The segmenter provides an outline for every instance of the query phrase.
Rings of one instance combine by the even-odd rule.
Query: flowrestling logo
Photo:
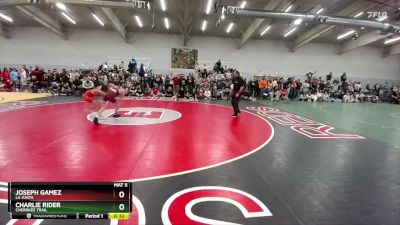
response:
[[[292,130],[309,138],[316,139],[365,139],[364,137],[357,135],[347,134],[343,134],[331,133],[335,128],[331,126],[324,124],[287,112],[283,112],[278,109],[269,107],[247,107],[248,110],[255,111],[260,115],[277,123],[284,126],[289,126]]]

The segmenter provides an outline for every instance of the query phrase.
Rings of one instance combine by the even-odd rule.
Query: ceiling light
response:
[[[247,3],[247,1],[243,1],[240,6],[241,9],[245,8],[245,7]]]
[[[61,3],[57,2],[59,3],[56,3],[56,7],[62,10],[66,10],[67,9],[65,4]]]
[[[136,22],[139,27],[143,27],[142,21],[141,21],[140,17],[136,15],[135,18]]]
[[[208,0],[208,2],[206,8],[206,14],[208,15],[210,13],[212,4],[212,0]]]
[[[388,39],[383,43],[386,45],[390,44],[394,42],[400,41],[400,36],[397,37],[389,39]]]
[[[380,17],[375,20],[379,21],[380,21],[380,22],[385,20],[388,19],[388,16],[383,16],[385,17]]]
[[[103,21],[94,13],[92,13],[92,15],[101,26],[104,26],[105,25]]]
[[[284,36],[286,38],[287,37],[295,31],[297,30],[297,27],[295,27],[293,28],[287,32]]]
[[[285,11],[286,12],[288,12],[292,9],[293,5],[290,5],[290,7],[289,5]]]
[[[207,20],[204,20],[202,24],[201,30],[204,31],[205,31],[207,24]]]
[[[298,26],[299,25],[304,21],[300,18],[299,18],[294,21],[294,25]]]
[[[167,30],[168,29],[170,28],[169,19],[165,17],[164,19],[164,23]]]
[[[324,8],[319,9],[316,13],[317,14],[321,14],[324,10]]]
[[[270,31],[271,26],[269,26],[265,28],[260,34],[260,36],[262,36],[267,32],[268,32],[269,29]]]
[[[166,4],[165,0],[160,0],[161,7],[162,11],[165,11],[166,9]]]
[[[6,21],[11,23],[12,21],[13,23],[13,19],[9,16],[2,13],[0,13],[0,18],[2,18],[3,20],[7,20]]]
[[[76,21],[73,19],[68,15],[64,12],[61,12],[62,15],[70,22],[76,25]]]
[[[350,30],[352,31],[349,31],[338,36],[337,39],[340,40],[345,38],[355,33],[355,30]]]
[[[230,23],[230,26],[229,24],[228,28],[226,32],[229,33],[230,33],[230,32],[232,29],[234,25],[234,23]]]
[[[360,12],[353,17],[356,18],[357,18],[363,15],[364,13],[365,12]]]

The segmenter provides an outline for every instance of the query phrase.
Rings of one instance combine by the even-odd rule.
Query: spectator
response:
[[[144,77],[145,73],[145,71],[143,63],[142,63],[139,70],[139,75],[140,77]]]
[[[94,88],[94,84],[91,80],[89,76],[88,75],[85,79],[85,80],[82,85],[83,91],[83,92],[87,92],[86,91]]]
[[[175,100],[179,99],[178,98],[180,87],[180,76],[179,78],[178,74],[175,74],[172,79],[173,83],[173,95]]]
[[[72,83],[72,89],[74,96],[82,96],[83,92],[82,94],[82,81],[78,78],[80,77],[75,77],[75,78]]]
[[[398,89],[397,88],[393,88],[392,90],[391,97],[391,102],[396,104],[400,104],[399,98],[400,100],[400,94]]]
[[[297,86],[297,84],[295,80],[293,79],[290,84],[290,87],[289,96],[288,96],[290,100],[294,100],[296,96]]]
[[[14,68],[14,70],[13,68],[10,74],[11,78],[11,79],[13,86],[13,87],[17,92],[21,88],[20,81],[20,77],[17,71],[18,70]]]
[[[262,77],[260,81],[258,82],[259,86],[260,95],[259,93],[260,98],[263,98],[261,97],[266,95],[264,95],[266,91],[267,83],[265,79],[265,77]]]

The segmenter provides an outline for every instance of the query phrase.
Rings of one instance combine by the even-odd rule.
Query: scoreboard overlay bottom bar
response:
[[[11,213],[11,218],[14,219],[102,219],[123,220],[128,220],[130,216],[130,213],[57,213],[59,214],[53,213],[55,214],[48,213],[44,214],[32,213]]]

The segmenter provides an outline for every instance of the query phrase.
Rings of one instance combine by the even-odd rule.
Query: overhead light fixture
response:
[[[70,17],[69,15],[64,12],[61,12],[62,15],[70,22],[71,22],[71,23],[76,25],[77,24],[75,20]]]
[[[344,39],[344,38],[348,37],[356,32],[355,30],[350,30],[352,31],[349,31],[338,36],[337,39],[338,40]]]
[[[206,12],[207,16],[211,11],[211,8],[213,0],[208,0],[208,2],[206,8]]]
[[[385,17],[380,17],[376,19],[377,21],[381,22],[389,18],[387,17],[389,16],[383,16]]]
[[[299,18],[294,21],[294,25],[298,26],[299,25],[303,22],[303,19]]]
[[[104,26],[105,25],[103,21],[94,13],[92,13],[92,15],[98,23],[102,26]]]
[[[230,33],[234,25],[234,23],[230,23],[228,27],[226,32],[229,33]]]
[[[160,0],[161,7],[162,11],[166,11],[166,4],[165,0]]]
[[[317,15],[322,13],[324,10],[324,8],[319,9],[316,13]]]
[[[202,24],[201,29],[203,31],[205,31],[207,24],[207,20],[204,20]]]
[[[289,12],[293,7],[293,5],[291,5],[287,7],[285,11],[285,12]]]
[[[62,10],[66,10],[67,9],[65,4],[58,2],[57,4],[56,2],[56,7]]]
[[[136,15],[135,18],[137,24],[140,28],[143,27],[142,21],[141,21],[140,17]]]
[[[266,35],[264,34],[266,33],[270,30],[271,26],[271,25],[267,27],[260,33],[260,36]]]
[[[365,12],[360,12],[353,17],[356,18],[357,18],[363,15],[364,13]]]
[[[168,29],[170,28],[169,20],[166,16],[164,19],[164,23],[167,30]]]
[[[9,16],[3,13],[0,13],[0,18],[1,18],[6,21],[12,23],[13,21],[13,19]]]
[[[245,8],[245,7],[247,3],[247,1],[243,1],[240,6],[241,9]]]
[[[389,39],[388,39],[383,43],[386,45],[390,44],[394,42],[400,41],[400,36],[397,37]]]
[[[284,33],[284,38],[288,37],[290,35],[295,31],[296,31],[298,27],[295,27],[290,30],[285,34]]]

